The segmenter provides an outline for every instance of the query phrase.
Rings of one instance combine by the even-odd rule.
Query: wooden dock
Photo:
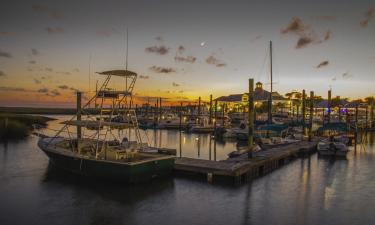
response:
[[[218,177],[227,177],[232,179],[237,184],[248,181],[252,179],[270,172],[280,167],[294,158],[296,158],[301,154],[311,153],[315,151],[319,139],[315,139],[310,142],[304,141],[299,142],[285,146],[270,149],[254,153],[253,158],[249,159],[247,158],[247,154],[238,157],[220,161],[213,161],[201,159],[183,158],[176,158],[174,168],[176,172],[195,173],[207,175],[207,181],[212,182]]]

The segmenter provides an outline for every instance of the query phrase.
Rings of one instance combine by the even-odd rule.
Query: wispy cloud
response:
[[[35,60],[31,60],[27,63],[32,64],[36,64],[36,61]]]
[[[141,75],[137,76],[141,79],[149,79],[149,76]]]
[[[285,28],[281,29],[281,33],[284,34],[292,34],[298,36],[298,40],[295,47],[297,49],[303,48],[309,45],[314,43],[315,44],[322,43],[322,42],[319,37],[311,27],[303,23],[301,19],[298,17],[293,17]],[[326,40],[330,39],[331,35],[331,31],[329,31],[325,33],[324,41],[325,40],[326,42]]]
[[[329,65],[329,61],[328,60],[324,60],[326,61],[323,61],[316,66],[316,68],[319,68],[324,67]]]
[[[38,79],[34,78],[33,80],[35,84],[41,84],[42,82]]]
[[[16,34],[14,32],[2,31],[0,31],[0,37],[14,36]]]
[[[12,56],[9,52],[5,52],[0,50],[0,57],[8,58],[12,58]]]
[[[31,50],[31,54],[34,56],[36,56],[40,54],[40,53],[37,49],[33,48]]]
[[[329,29],[325,34],[324,39],[324,41],[328,41],[327,40],[331,39],[332,35],[332,33]]]
[[[62,71],[60,72],[56,72],[57,74],[70,75],[72,74],[69,72]]]
[[[172,85],[174,87],[179,87],[180,85],[180,84],[173,82]]]
[[[169,52],[169,48],[163,45],[161,46],[153,46],[145,48],[145,51],[148,53],[153,53],[161,55],[164,55],[168,53]]]
[[[174,68],[166,67],[152,66],[148,68],[150,69],[150,70],[156,73],[173,73],[177,71]]]
[[[46,67],[44,70],[48,72],[53,72],[53,69],[49,67]]]
[[[62,18],[62,14],[61,11],[55,8],[52,8],[45,5],[39,4],[33,4],[32,6],[32,10],[35,12],[42,14],[44,14],[50,17],[51,18],[56,19],[60,19]]]
[[[0,70],[0,77],[5,77],[6,75],[6,73],[4,71]]]
[[[346,72],[342,74],[342,78],[345,79],[349,79],[355,76],[349,73],[350,72]]]
[[[4,91],[17,92],[26,92],[27,90],[23,88],[16,87],[12,87],[0,86],[0,91]]]
[[[68,89],[70,88],[66,85],[59,85],[58,88],[64,90]]]
[[[215,57],[216,56],[210,55],[212,56],[207,57],[205,61],[206,61],[207,64],[213,65],[217,67],[225,67],[226,65],[227,64],[223,62]]]
[[[50,91],[46,88],[40,88],[42,89],[38,89],[37,92],[40,93],[47,93]]]
[[[161,36],[157,36],[156,38],[155,36],[155,40],[160,41],[158,42],[163,42],[164,40]]]
[[[371,8],[368,9],[364,15],[364,18],[361,22],[360,20],[360,25],[362,28],[366,28],[367,27],[369,23],[372,19],[373,18],[375,13],[375,9],[371,7]]]
[[[183,54],[185,50],[185,47],[181,45],[180,45],[177,50],[178,55],[179,54]]]
[[[56,34],[63,33],[64,31],[64,29],[58,26],[54,27],[47,27],[46,26],[45,31],[47,31],[48,34]]]
[[[184,56],[175,56],[175,58],[174,58],[176,62],[180,62],[193,63],[196,61],[196,57],[190,56],[182,57]]]

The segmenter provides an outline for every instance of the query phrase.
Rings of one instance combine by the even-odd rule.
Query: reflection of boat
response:
[[[138,128],[138,123],[135,111],[128,106],[131,101],[133,89],[137,74],[127,70],[115,70],[98,73],[101,75],[107,76],[101,88],[91,100],[81,109],[80,105],[81,93],[77,93],[77,115],[70,120],[63,122],[64,126],[54,137],[40,137],[38,145],[47,155],[52,163],[57,167],[82,175],[113,179],[131,182],[145,181],[157,177],[167,175],[172,171],[174,164],[174,156],[168,154],[174,153],[165,149],[152,148],[142,141],[142,137]],[[98,98],[101,103],[99,108],[101,111],[99,119],[90,120],[91,118],[84,109],[93,101],[97,102]],[[107,88],[112,77],[118,77],[126,81],[124,91],[117,91]],[[106,101],[112,103],[112,108],[104,110],[103,106]],[[70,126],[76,126],[76,136],[71,131]],[[65,132],[68,133],[67,137],[60,136]],[[90,131],[86,128],[98,128]],[[102,112],[106,113],[107,117],[105,119]]]
[[[346,156],[349,151],[348,147],[345,143],[341,142],[338,140],[333,140],[325,139],[321,141],[318,144],[317,148],[319,155],[326,156],[342,156],[342,157]]]

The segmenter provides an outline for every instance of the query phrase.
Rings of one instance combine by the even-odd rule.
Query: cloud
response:
[[[156,38],[155,36],[155,40],[160,41],[158,42],[163,42],[164,41],[162,37],[161,36],[157,36]]]
[[[179,54],[183,54],[185,50],[185,47],[181,45],[180,45],[177,50],[178,55]]]
[[[36,61],[35,60],[31,60],[27,63],[32,64],[36,64]]]
[[[297,42],[296,46],[295,46],[297,49],[305,47],[310,44],[313,43],[314,40],[312,38],[308,37],[300,37]]]
[[[36,56],[40,54],[40,53],[37,49],[33,48],[31,50],[31,54],[34,56]]]
[[[0,70],[0,77],[5,77],[6,76],[5,72]]]
[[[297,43],[295,47],[297,49],[303,48],[313,43],[317,44],[322,42],[319,37],[315,34],[314,30],[309,27],[308,25],[304,24],[300,18],[298,17],[293,17],[285,28],[281,29],[281,33],[284,34],[291,34],[295,35],[299,37]],[[331,34],[329,30],[325,35],[326,39],[325,40],[329,39]]]
[[[371,8],[365,13],[364,18],[361,22],[360,20],[360,25],[362,28],[366,28],[367,27],[369,23],[372,19],[373,18],[375,13],[375,9],[373,8]]]
[[[73,72],[79,72],[81,71],[77,68],[73,69]]]
[[[298,17],[293,17],[289,23],[286,27],[287,28],[282,29],[281,32],[283,34],[291,33],[299,35],[305,35],[305,32],[309,31],[309,27],[303,24],[302,20]]]
[[[32,6],[32,10],[35,12],[42,14],[44,14],[50,17],[51,18],[56,19],[60,19],[62,18],[62,14],[61,14],[60,10],[59,10],[55,8],[51,8],[45,5],[37,4],[33,4]]]
[[[154,66],[149,67],[150,70],[156,73],[173,73],[177,71],[173,68],[165,67]]]
[[[59,85],[58,88],[64,90],[68,89],[69,87],[66,85]]]
[[[61,95],[60,92],[59,92],[55,89],[56,90],[52,90],[49,94],[49,96],[53,96],[52,97]]]
[[[10,36],[14,36],[16,34],[14,32],[0,31],[0,37]]]
[[[38,79],[35,78],[33,79],[35,84],[41,84],[41,81]]]
[[[348,73],[350,72],[346,72],[342,74],[342,78],[345,79],[349,79],[353,77],[353,75],[351,74]]]
[[[180,85],[180,84],[173,82],[172,85],[174,87],[179,87]]]
[[[149,76],[141,75],[137,76],[141,79],[149,79]]]
[[[71,87],[68,89],[76,92],[79,92],[80,90],[73,87]]]
[[[49,90],[46,88],[42,88],[36,91],[39,93],[48,93]]]
[[[53,72],[53,69],[48,67],[47,66],[44,70],[48,72]]]
[[[316,68],[319,68],[323,67],[328,66],[329,62],[330,61],[326,60],[324,61],[323,61],[316,66]]]
[[[217,67],[222,67],[226,66],[226,64],[222,62],[218,59],[212,55],[206,58],[206,63],[211,65],[215,65]]]
[[[0,57],[8,58],[12,58],[12,55],[9,53],[8,52],[0,51]]]
[[[64,31],[64,29],[60,27],[56,26],[58,27],[48,27],[44,29],[49,33],[47,34],[54,34],[63,33]]]
[[[193,63],[196,61],[196,57],[190,56],[185,57],[181,56],[175,56],[175,58],[174,58],[176,62],[180,62]]]
[[[329,29],[325,34],[324,39],[324,41],[328,41],[327,40],[331,39],[332,35],[332,33]]]
[[[56,72],[57,74],[70,75],[72,74],[70,72],[66,72],[62,71],[63,72]]]
[[[26,92],[27,90],[23,88],[14,87],[10,87],[0,86],[0,91],[9,91],[14,92],[12,91],[17,92]]]
[[[169,48],[166,48],[168,47],[161,45],[163,46],[153,46],[145,48],[145,51],[148,53],[153,53],[161,55],[164,55],[168,53],[169,52]]]

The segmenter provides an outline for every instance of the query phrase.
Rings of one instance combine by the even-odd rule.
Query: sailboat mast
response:
[[[272,100],[273,84],[273,73],[272,56],[272,41],[270,41],[270,93],[269,97],[268,114],[268,123],[271,124],[272,122]]]

